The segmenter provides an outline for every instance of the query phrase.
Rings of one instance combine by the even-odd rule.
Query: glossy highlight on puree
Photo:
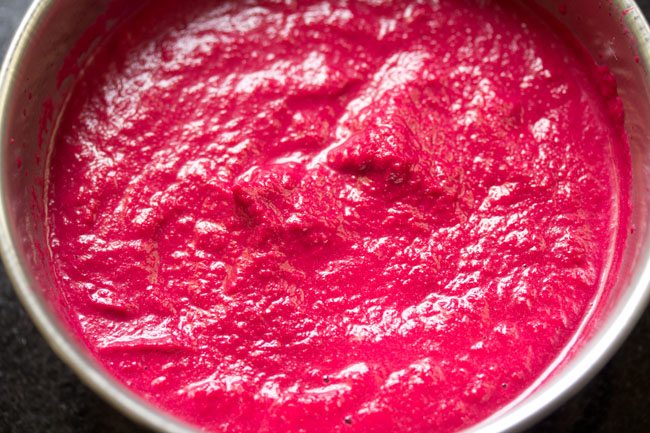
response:
[[[213,432],[452,432],[477,423],[517,397],[547,369],[615,279],[629,216],[629,159],[621,106],[611,74],[594,63],[565,31],[530,9],[510,2],[467,0],[414,1],[178,2],[165,0],[148,3],[99,47],[78,78],[58,128],[48,172],[48,237],[63,311],[95,357],[118,379],[160,408]]]

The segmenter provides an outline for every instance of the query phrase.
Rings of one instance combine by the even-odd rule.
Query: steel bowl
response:
[[[61,71],[79,66],[93,49],[130,10],[144,3],[125,0],[36,0],[29,8],[13,40],[0,72],[0,246],[3,260],[16,292],[32,319],[55,352],[68,364],[85,383],[108,402],[135,421],[160,432],[175,433],[200,431],[155,408],[117,381],[98,364],[69,328],[67,318],[55,307],[57,295],[49,265],[51,258],[46,240],[46,176],[52,136],[56,131],[58,115],[74,77],[74,73],[64,76]],[[643,312],[650,296],[650,233],[648,226],[650,193],[650,28],[635,2],[623,0],[539,0],[539,6],[565,24],[600,63],[607,65],[616,77],[626,113],[625,127],[631,147],[633,182],[631,227],[616,285],[612,292],[596,301],[584,323],[590,325],[580,327],[569,344],[542,376],[518,398],[486,420],[468,430],[473,433],[512,432],[527,427],[571,396],[597,372],[619,347]]]

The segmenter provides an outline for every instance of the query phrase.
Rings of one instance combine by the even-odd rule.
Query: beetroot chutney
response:
[[[162,409],[212,432],[450,432],[475,424],[517,397],[550,366],[615,279],[628,215],[629,156],[615,84],[607,71],[594,65],[567,35],[529,9],[506,2],[455,0],[397,2],[333,1],[154,1],[132,16],[99,48],[77,82],[61,121],[50,162],[48,202],[50,245],[64,312],[93,355],[120,381]]]

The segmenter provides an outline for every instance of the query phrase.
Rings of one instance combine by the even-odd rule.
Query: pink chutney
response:
[[[477,423],[517,397],[538,378],[563,349],[616,276],[628,212],[629,154],[622,128],[622,112],[613,79],[556,26],[520,5],[490,1],[433,0],[417,2],[346,1],[152,2],[126,21],[98,50],[79,78],[61,121],[50,163],[48,204],[51,251],[63,309],[88,348],[112,375],[155,405],[191,423],[216,432],[449,432]]]

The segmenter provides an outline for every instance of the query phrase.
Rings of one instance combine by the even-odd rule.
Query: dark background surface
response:
[[[148,431],[129,421],[96,396],[78,380],[71,370],[56,357],[32,324],[14,295],[4,270],[0,265],[0,433],[39,433],[43,432],[64,433],[144,433]],[[629,432],[650,433],[650,310],[644,315],[628,340],[602,371],[578,394],[527,433],[557,432],[562,433],[610,433]],[[28,5],[29,0],[0,0],[0,56],[4,55],[10,39]],[[650,0],[637,2],[648,17],[650,13]]]

